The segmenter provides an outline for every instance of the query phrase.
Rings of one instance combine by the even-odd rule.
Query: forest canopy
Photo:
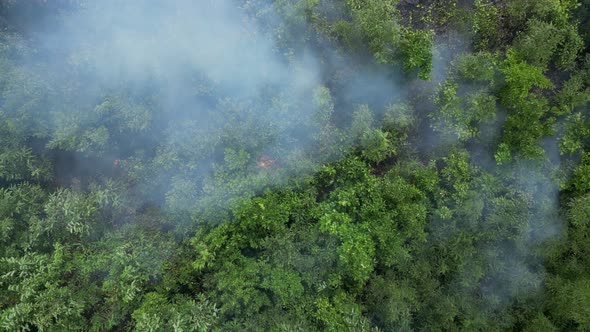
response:
[[[590,0],[561,0],[100,0],[3,0],[0,9],[0,331],[590,331]]]

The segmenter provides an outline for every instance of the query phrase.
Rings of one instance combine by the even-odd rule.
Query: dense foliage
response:
[[[590,55],[590,1],[569,0],[253,0],[21,1],[0,1],[0,330],[19,331],[590,331]]]

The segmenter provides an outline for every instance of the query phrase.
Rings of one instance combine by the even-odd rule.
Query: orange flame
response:
[[[262,155],[258,162],[258,166],[263,168],[267,170],[271,169],[272,165],[277,161],[271,158],[271,157],[267,155]]]

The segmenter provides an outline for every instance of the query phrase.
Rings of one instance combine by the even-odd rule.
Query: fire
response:
[[[277,161],[273,159],[270,156],[266,155],[262,155],[258,162],[258,166],[263,168],[267,170],[271,169],[272,165]]]

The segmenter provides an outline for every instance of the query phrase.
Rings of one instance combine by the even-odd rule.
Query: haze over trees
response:
[[[244,0],[26,1],[6,0],[0,4],[0,330],[11,331],[590,331],[590,4],[589,0]]]

